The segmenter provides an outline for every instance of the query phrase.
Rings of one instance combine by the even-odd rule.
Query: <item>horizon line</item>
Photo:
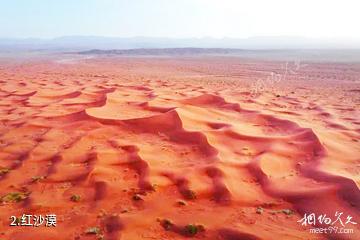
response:
[[[31,36],[27,37],[5,36],[0,36],[0,39],[10,39],[23,40],[30,39],[47,40],[51,40],[60,38],[73,37],[77,37],[100,38],[117,38],[121,39],[142,38],[147,38],[158,39],[160,38],[167,39],[214,39],[218,40],[229,39],[242,40],[254,38],[296,38],[300,39],[319,40],[341,40],[348,39],[346,40],[356,41],[360,39],[352,39],[344,37],[336,37],[338,38],[330,37],[312,37],[296,35],[256,35],[244,37],[235,37],[225,36],[221,37],[213,36],[200,36],[202,37],[196,36],[177,37],[167,36],[148,36],[144,35],[124,36],[97,35],[78,35],[68,34],[70,35],[65,35],[50,37],[43,37]]]

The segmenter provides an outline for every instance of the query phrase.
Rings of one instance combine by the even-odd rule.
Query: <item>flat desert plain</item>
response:
[[[99,56],[92,58],[56,59],[44,58],[0,61],[0,240],[67,240],[104,239],[108,240],[169,239],[249,240],[262,239],[360,239],[360,64],[353,62],[286,62],[224,56],[132,57]],[[56,214],[56,226],[46,226],[45,221],[39,226],[23,226],[23,214],[31,215],[31,225],[42,216]],[[329,229],[316,234],[310,229]],[[330,231],[329,227],[337,228],[339,232]]]

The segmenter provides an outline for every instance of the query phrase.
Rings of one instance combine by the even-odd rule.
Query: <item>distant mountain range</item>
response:
[[[85,55],[139,55],[146,56],[146,55],[150,56],[163,55],[163,56],[170,55],[200,55],[204,54],[219,55],[232,55],[241,54],[250,51],[241,49],[219,48],[141,48],[137,49],[124,49],[102,50],[96,49],[85,51],[76,52]]]
[[[213,48],[248,49],[330,49],[334,48],[339,49],[343,49],[360,48],[360,42],[323,41],[324,40],[296,37],[253,37],[244,39],[228,38],[163,38],[141,37],[124,38],[112,37],[82,36],[66,36],[52,39],[40,39],[32,38],[22,39],[0,38],[0,50],[4,51],[23,50],[34,50],[39,51],[43,50],[58,51],[84,51],[94,49],[104,50],[119,49],[143,49],[166,48]]]

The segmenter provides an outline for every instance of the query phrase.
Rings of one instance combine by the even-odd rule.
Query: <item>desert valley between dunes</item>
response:
[[[263,240],[276,239],[360,239],[360,64],[348,62],[315,62],[307,61],[299,63],[224,56],[199,55],[191,57],[181,56],[158,57],[140,56],[106,56],[65,58],[0,59],[0,240],[91,239],[122,240],[155,239]],[[354,230],[348,234],[330,233],[314,234],[308,230],[313,227],[299,222],[305,214],[326,215],[334,219],[336,212],[342,212],[343,222],[352,217],[345,227]],[[57,227],[34,227],[10,226],[10,217],[24,214],[43,215],[52,213],[57,215]],[[315,227],[326,226],[317,221]],[[333,226],[341,227],[339,221]]]

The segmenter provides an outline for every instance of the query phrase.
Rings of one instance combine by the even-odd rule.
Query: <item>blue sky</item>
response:
[[[329,38],[360,39],[360,32],[357,25],[360,21],[360,16],[357,12],[360,8],[359,0],[335,0],[331,1],[321,0],[229,0],[55,0],[8,0],[0,2],[0,37],[17,37],[22,38],[33,37],[48,38],[72,35],[129,37],[135,36],[188,38],[186,37],[237,37],[241,38],[255,36],[298,36],[320,38]]]

